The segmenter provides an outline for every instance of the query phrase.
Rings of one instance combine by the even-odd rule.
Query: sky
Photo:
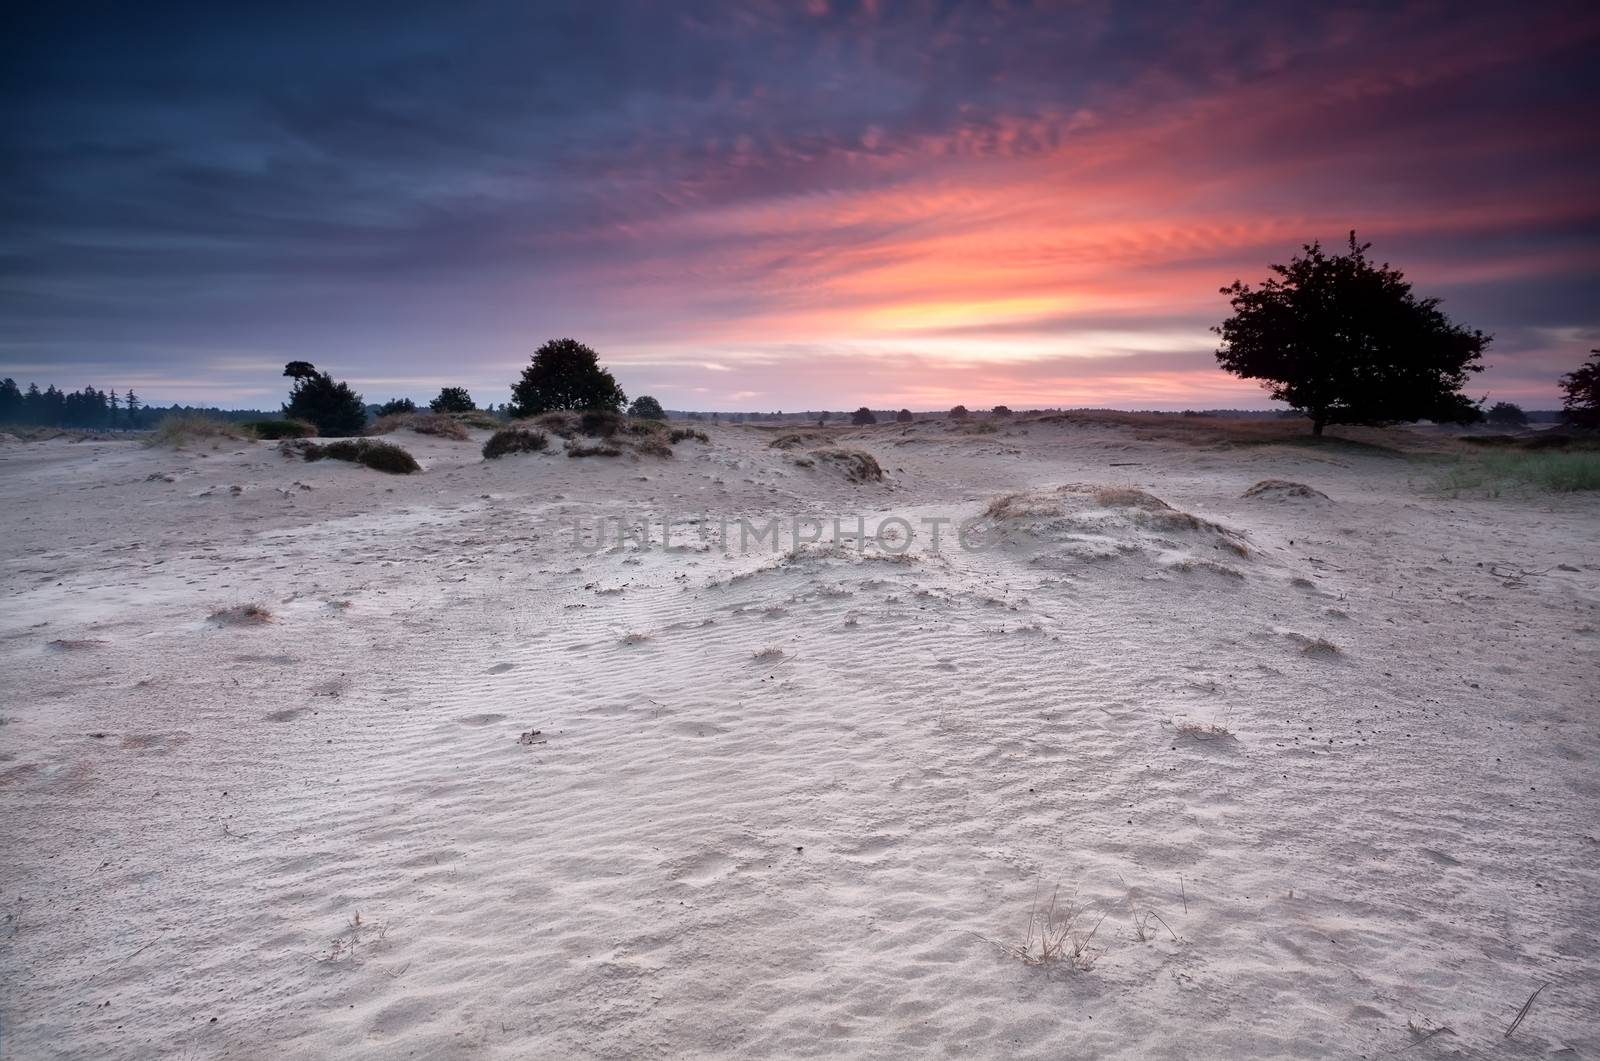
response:
[[[1413,2],[1338,4],[922,2],[364,2],[62,3],[12,11],[0,48],[0,374],[46,385],[135,388],[146,401],[269,408],[284,398],[283,363],[301,358],[352,382],[371,402],[465,385],[480,403],[501,402],[533,350],[550,337],[574,336],[596,348],[630,396],[648,392],[670,409],[769,410],[970,406],[1269,407],[1259,386],[1221,373],[1210,328],[1228,314],[1222,285],[1257,280],[1311,239],[1339,245],[1352,227],[1457,321],[1496,336],[1471,393],[1545,409],[1560,404],[1556,383],[1600,338],[1600,4]]]

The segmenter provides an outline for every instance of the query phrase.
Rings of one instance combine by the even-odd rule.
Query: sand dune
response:
[[[777,433],[725,426],[662,456],[567,458],[561,449],[480,461],[481,431],[465,441],[398,432],[425,470],[414,477],[287,459],[265,442],[172,452],[118,442],[13,444],[0,451],[6,533],[0,767],[0,1057],[983,1057],[1586,1056],[1600,1050],[1596,888],[1600,528],[1593,499],[1439,500],[1416,489],[1416,466],[1386,450],[1234,444],[1108,420],[1049,418],[978,435],[934,424]],[[1031,912],[1056,889],[1078,909],[1082,962],[1020,961]],[[777,518],[776,538],[742,549],[736,528]],[[609,519],[639,533],[579,542]],[[1510,1041],[1503,1032],[1540,984],[1547,985]],[[983,548],[962,548],[957,526],[985,535]]]

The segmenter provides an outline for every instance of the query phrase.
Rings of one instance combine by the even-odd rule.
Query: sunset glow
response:
[[[1223,283],[1258,279],[1310,239],[1337,242],[1353,227],[1458,319],[1496,334],[1482,390],[1540,408],[1555,405],[1555,379],[1600,340],[1600,204],[1595,195],[1598,14],[1584,4],[1429,6],[1318,14],[1293,8],[1216,18],[1190,6],[1138,13],[1113,5],[811,5],[601,5],[517,16],[426,9],[376,25],[333,26],[363,39],[356,62],[315,49],[324,27],[272,21],[274,12],[188,12],[210,40],[174,23],[82,25],[40,13],[11,46],[15,108],[0,373],[62,384],[134,385],[155,399],[273,404],[283,361],[304,356],[353,381],[372,401],[462,384],[483,401],[501,401],[518,367],[544,338],[572,334],[597,347],[629,393],[655,393],[668,408],[748,409],[979,405],[1266,406],[1260,391],[1217,372],[1211,354]]]

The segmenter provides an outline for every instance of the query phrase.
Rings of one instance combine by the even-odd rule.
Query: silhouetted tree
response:
[[[459,387],[445,387],[429,404],[430,409],[437,413],[462,413],[474,411],[476,407],[467,389]]]
[[[1565,393],[1563,407],[1565,420],[1572,425],[1589,428],[1600,428],[1600,349],[1590,350],[1592,357],[1575,371],[1561,377],[1560,385]]]
[[[628,411],[629,416],[640,419],[647,419],[664,420],[666,416],[665,411],[657,399],[647,395],[642,395],[634,400]]]
[[[907,409],[902,408],[897,414],[895,419],[897,423],[909,423],[913,421],[913,414]]]
[[[117,427],[120,399],[114,388],[107,394],[106,398],[109,408],[109,425],[113,428]]]
[[[14,380],[8,377],[0,381],[0,423],[13,423],[21,420],[24,406],[24,400],[22,392]]]
[[[867,407],[864,406],[859,408],[852,414],[851,421],[854,426],[865,426],[872,425],[877,423],[877,419],[874,413]]]
[[[599,366],[597,353],[585,344],[569,338],[549,340],[537,350],[512,390],[512,416],[527,417],[554,410],[620,410],[626,401],[625,395],[610,372]]]
[[[139,414],[141,410],[140,400],[131,387],[126,392],[124,402],[129,428],[137,428],[139,423]]]
[[[1522,426],[1528,424],[1528,417],[1519,405],[1508,402],[1503,401],[1495,403],[1488,411],[1486,417],[1489,423],[1501,426]]]
[[[345,437],[358,434],[366,422],[366,411],[361,397],[347,383],[336,381],[327,372],[318,372],[309,362],[295,361],[286,366],[284,375],[294,379],[289,402],[281,406],[285,417],[305,420],[315,425],[322,437]]]
[[[394,398],[378,406],[377,415],[382,416],[416,412],[415,402],[408,398]]]
[[[1379,424],[1423,419],[1462,423],[1478,420],[1478,408],[1462,391],[1470,373],[1481,371],[1480,358],[1492,337],[1451,323],[1438,309],[1438,298],[1417,299],[1400,271],[1371,263],[1352,231],[1346,254],[1327,255],[1315,241],[1285,265],[1271,265],[1274,275],[1255,289],[1237,280],[1221,291],[1230,296],[1234,315],[1213,330],[1223,338],[1216,355],[1223,368],[1243,378],[1261,380],[1273,398],[1286,402],[1312,419],[1313,434],[1320,436],[1327,424]]]
[[[1012,411],[1006,405],[998,405],[993,408],[991,415],[994,417],[1001,418],[1009,417],[1013,415]]]
[[[963,419],[967,418],[969,414],[967,408],[963,405],[957,405],[950,410],[949,415],[952,419]]]

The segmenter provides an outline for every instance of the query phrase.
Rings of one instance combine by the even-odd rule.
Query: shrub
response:
[[[895,419],[897,423],[909,423],[913,421],[913,415],[909,409],[902,408],[896,415]]]
[[[628,411],[629,416],[640,419],[665,420],[666,416],[665,411],[657,399],[647,395],[642,395],[634,400]]]
[[[458,441],[464,441],[469,437],[465,428],[451,416],[435,413],[422,413],[415,412],[395,414],[379,417],[363,433],[369,436],[387,434],[397,430],[408,429],[418,433],[432,435]]]
[[[967,408],[963,405],[957,405],[950,410],[949,414],[950,418],[959,420],[967,418],[969,414]]]
[[[627,426],[622,414],[613,409],[586,409],[579,414],[578,429],[585,436],[609,438],[616,434]]]
[[[694,440],[704,443],[709,443],[709,437],[704,431],[688,428],[675,428],[670,431],[670,442],[674,444],[688,440]]]
[[[496,459],[509,454],[541,451],[548,447],[549,437],[542,431],[523,428],[508,428],[497,431],[483,446],[482,453],[484,459]]]
[[[872,455],[862,451],[838,448],[812,450],[810,456],[814,459],[828,462],[837,466],[845,473],[847,479],[852,482],[882,481],[883,475],[882,468]]]
[[[316,435],[317,429],[315,425],[302,420],[281,419],[245,422],[239,426],[261,440],[275,441],[284,439],[312,437]]]
[[[642,455],[669,458],[673,457],[673,450],[665,435],[659,434],[653,434],[642,438],[633,444],[636,452]]]
[[[1528,424],[1528,417],[1519,405],[1508,402],[1503,401],[1495,403],[1488,411],[1486,417],[1489,423],[1504,426],[1522,426]]]
[[[342,440],[322,445],[303,443],[300,450],[307,462],[329,459],[358,463],[370,468],[391,474],[410,474],[421,470],[420,466],[405,449],[386,441],[364,438]]]
[[[864,406],[859,408],[852,414],[851,421],[854,426],[869,426],[877,423],[877,419],[874,413],[867,407]]]
[[[205,441],[215,443],[224,440],[240,440],[241,436],[235,426],[225,421],[196,413],[175,413],[164,416],[146,441],[146,445],[181,447],[187,444]]]
[[[445,387],[429,404],[429,408],[436,413],[462,413],[474,411],[476,407],[468,391],[460,387]]]
[[[395,414],[415,412],[417,407],[410,398],[396,398],[384,403],[378,407],[377,414],[380,417],[390,416]]]
[[[1013,415],[1012,411],[1006,405],[998,405],[993,408],[991,415],[997,418],[1005,418]]]
[[[287,364],[284,375],[295,379],[289,401],[281,408],[286,418],[305,420],[316,425],[318,434],[327,437],[346,437],[358,433],[366,423],[367,414],[360,395],[353,391],[348,384],[336,381],[327,372],[317,372],[310,362],[297,362]]]
[[[627,398],[610,372],[600,367],[597,353],[585,344],[569,338],[550,340],[538,349],[512,389],[512,416],[528,417],[555,410],[620,410]]]

